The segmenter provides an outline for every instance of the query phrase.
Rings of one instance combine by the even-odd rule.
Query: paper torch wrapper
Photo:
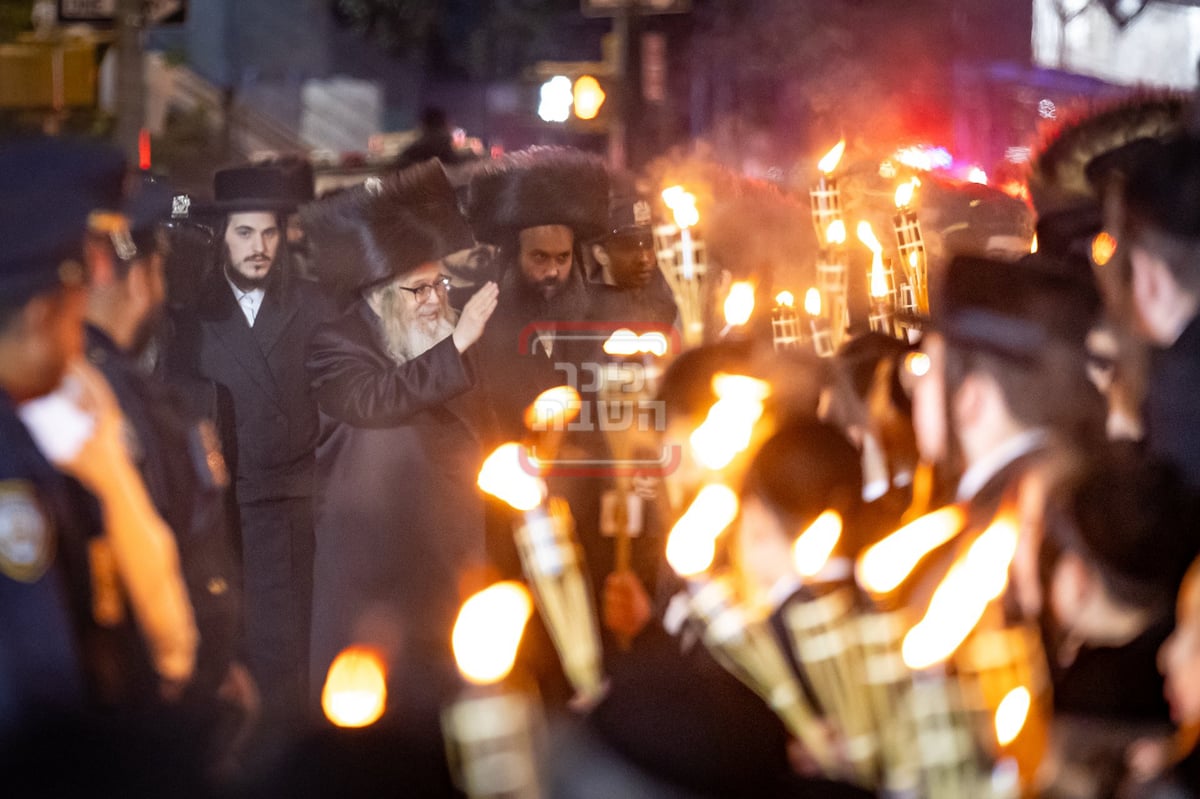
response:
[[[823,724],[806,697],[776,638],[763,620],[750,620],[734,600],[731,589],[722,581],[711,581],[691,595],[691,613],[704,627],[703,639],[706,646],[722,666],[763,699],[781,719],[790,732],[801,742],[824,773],[831,777],[842,777],[841,770]]]
[[[875,716],[866,690],[866,666],[855,627],[855,597],[850,588],[839,588],[823,596],[789,605],[784,613],[792,647],[828,720],[840,731],[856,782],[865,787],[876,787],[881,766],[879,756],[879,739]]]
[[[495,688],[470,689],[443,710],[442,723],[450,771],[458,787],[470,798],[501,797],[508,799],[537,799],[541,796],[536,753],[536,733],[538,719],[534,704],[526,695]]]
[[[536,606],[549,632],[568,680],[576,692],[576,700],[586,706],[599,697],[603,686],[602,655],[596,614],[592,601],[592,593],[584,571],[580,549],[574,537],[574,522],[566,502],[558,498],[551,498],[547,511],[531,511],[516,527],[514,535],[523,570],[531,587]]]

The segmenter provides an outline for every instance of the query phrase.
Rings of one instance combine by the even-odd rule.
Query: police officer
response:
[[[176,392],[141,369],[136,357],[151,337],[162,315],[165,297],[163,237],[158,225],[168,213],[172,196],[164,185],[147,179],[123,209],[130,235],[124,245],[108,236],[89,235],[85,253],[91,276],[86,315],[86,355],[108,382],[128,422],[125,432],[126,444],[144,480],[153,503],[174,534],[179,549],[182,570],[200,634],[195,675],[187,691],[188,708],[202,716],[198,721],[211,731],[227,715],[242,728],[253,718],[258,694],[248,671],[236,658],[239,635],[240,597],[234,555],[225,509],[226,470],[213,423],[192,416]],[[216,394],[213,385],[197,381],[193,395]],[[217,700],[218,692],[231,701],[232,707]]]
[[[50,393],[62,377],[70,360],[81,353],[85,296],[81,248],[89,207],[88,187],[124,169],[120,154],[92,145],[37,139],[7,144],[0,150],[0,355],[0,738],[33,722],[83,710],[88,693],[88,645],[97,629],[92,612],[93,595],[88,559],[89,541],[100,532],[99,509],[78,483],[55,470],[40,452],[16,412],[16,404]]]

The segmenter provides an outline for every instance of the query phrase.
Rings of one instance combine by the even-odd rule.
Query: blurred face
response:
[[[127,277],[130,314],[140,320],[130,347],[135,352],[140,350],[148,341],[163,314],[166,298],[165,259],[162,254],[157,252],[150,256],[139,260],[131,267]]]
[[[922,375],[912,375],[913,424],[918,450],[923,460],[934,464],[945,459],[948,451],[948,438],[945,387],[945,341],[938,333],[928,333],[922,337],[922,351],[928,356],[927,371]]]
[[[537,290],[548,301],[561,293],[566,286],[572,269],[574,236],[570,228],[563,225],[544,225],[521,230],[519,236],[519,268],[526,283]]]
[[[84,347],[83,326],[87,302],[87,291],[82,287],[70,287],[42,294],[29,301],[15,322],[16,346],[8,356],[13,360],[6,365],[6,373],[12,382],[5,387],[16,401],[20,402],[41,396],[55,389],[60,382],[70,362],[82,355]]]
[[[246,287],[260,286],[265,280],[276,258],[281,234],[276,216],[268,212],[248,212],[230,214],[224,237],[224,242],[232,279]]]
[[[756,497],[751,495],[743,497],[735,541],[738,562],[747,582],[746,590],[759,597],[763,596],[781,580],[792,573],[791,537],[773,513]]]
[[[1200,723],[1200,574],[1193,566],[1179,593],[1176,629],[1160,649],[1158,659],[1159,669],[1164,677],[1164,693],[1170,705],[1173,720],[1180,725],[1192,725]]]
[[[617,286],[624,288],[643,288],[648,285],[657,267],[656,255],[654,249],[652,236],[648,233],[616,235],[609,238],[603,245],[610,259],[609,270]]]

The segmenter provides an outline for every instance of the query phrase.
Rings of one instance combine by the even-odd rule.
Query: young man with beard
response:
[[[316,557],[311,674],[313,688],[320,686],[337,652],[352,644],[375,646],[387,660],[389,718],[430,748],[429,764],[445,768],[437,727],[440,707],[460,686],[448,641],[466,584],[485,560],[483,499],[473,484],[483,457],[488,414],[477,384],[472,348],[495,308],[499,291],[493,283],[485,284],[456,315],[447,302],[448,279],[442,275],[440,259],[473,243],[443,168],[432,159],[368,187],[356,188],[306,209],[305,223],[321,257],[335,256],[346,278],[359,288],[361,297],[341,317],[316,331],[306,363],[320,410],[322,434],[317,454]]]
[[[214,203],[194,210],[197,215],[215,218],[214,268],[202,278],[195,307],[177,310],[167,356],[167,371],[217,384],[221,441],[231,473],[242,559],[244,638],[247,663],[263,694],[263,715],[268,738],[288,734],[305,706],[313,560],[312,498],[318,419],[304,364],[306,348],[316,326],[333,315],[331,302],[313,285],[292,275],[284,241],[286,216],[296,205],[293,181],[279,168],[250,166],[220,170],[214,178]]]
[[[469,189],[468,214],[477,240],[497,246],[500,303],[481,343],[481,381],[504,435],[513,439],[524,436],[524,411],[543,390],[559,385],[591,382],[590,374],[576,376],[580,365],[589,362],[595,343],[584,322],[588,315],[590,297],[580,260],[581,245],[607,231],[608,177],[602,160],[567,148],[531,148],[493,162],[473,175]]]

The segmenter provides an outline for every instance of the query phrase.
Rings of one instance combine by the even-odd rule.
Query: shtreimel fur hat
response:
[[[344,288],[363,289],[405,274],[417,267],[474,245],[470,229],[458,208],[455,193],[440,163],[432,159],[381,179],[370,179],[364,184],[311,204],[304,209],[302,222],[325,272]]]
[[[598,157],[572,148],[556,147],[534,147],[507,155],[482,167],[472,176],[469,187],[468,216],[477,239],[490,244],[502,244],[524,228],[557,224],[572,228],[578,240],[587,241],[607,233],[609,180],[603,161]]]

